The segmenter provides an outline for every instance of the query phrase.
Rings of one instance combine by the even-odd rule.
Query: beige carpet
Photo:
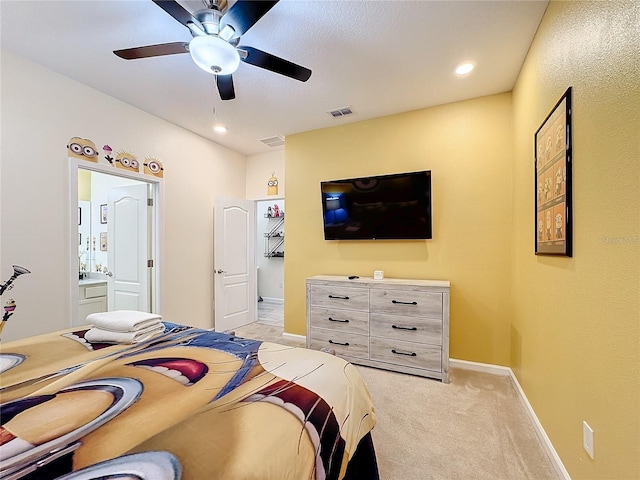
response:
[[[509,378],[454,368],[450,370],[450,383],[371,368],[357,366],[369,387],[376,409],[378,421],[373,433],[381,480],[546,480],[559,478],[536,435],[533,425]],[[282,327],[260,323],[255,323],[235,330],[238,336],[298,346],[297,341],[282,338]]]

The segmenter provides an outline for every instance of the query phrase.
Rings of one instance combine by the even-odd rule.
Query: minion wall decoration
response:
[[[68,157],[98,163],[98,152],[95,143],[90,140],[77,137],[72,137],[67,145],[68,153]]]
[[[147,157],[143,163],[144,169],[144,173],[152,175],[156,177],[163,178],[163,172],[164,168],[161,162],[155,158],[151,157]]]
[[[139,172],[140,168],[139,162],[133,154],[123,151],[117,153],[115,160],[115,167],[118,168],[136,172]]]
[[[278,180],[275,176],[275,172],[273,172],[271,177],[268,182],[267,196],[268,195],[278,195]]]

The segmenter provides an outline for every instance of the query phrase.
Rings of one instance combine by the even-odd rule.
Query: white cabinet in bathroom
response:
[[[108,310],[107,282],[103,280],[86,279],[79,282],[79,289],[78,324],[83,325],[87,324],[86,317],[92,313],[104,312]]]

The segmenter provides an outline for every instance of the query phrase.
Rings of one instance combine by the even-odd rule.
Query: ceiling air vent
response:
[[[335,118],[343,117],[346,116],[351,115],[354,113],[351,108],[352,107],[346,106],[348,107],[343,107],[326,112],[331,116]]]
[[[281,146],[285,144],[285,140],[283,136],[275,136],[261,139],[260,141],[266,145],[270,147],[276,147]]]

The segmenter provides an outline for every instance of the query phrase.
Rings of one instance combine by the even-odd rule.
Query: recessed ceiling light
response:
[[[228,129],[227,128],[226,126],[219,124],[217,124],[213,127],[215,132],[218,133],[222,134],[226,133]]]
[[[456,67],[455,72],[457,75],[462,76],[466,75],[471,72],[474,68],[475,67],[474,63],[470,62],[465,62]]]

